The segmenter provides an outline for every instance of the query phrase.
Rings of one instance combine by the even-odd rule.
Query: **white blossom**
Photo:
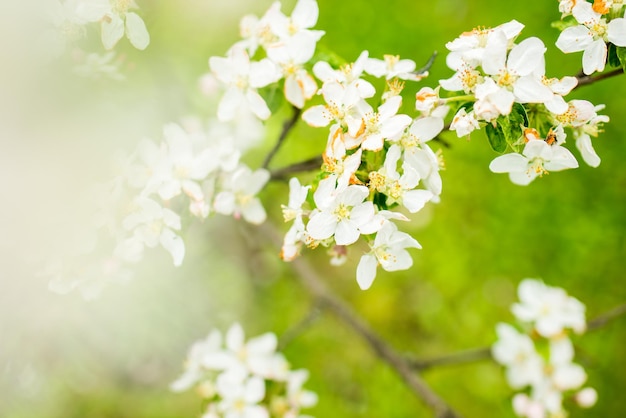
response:
[[[307,228],[308,235],[315,240],[324,240],[334,236],[335,242],[339,245],[349,245],[357,241],[361,234],[369,234],[375,232],[378,227],[374,220],[375,211],[373,203],[365,200],[369,193],[367,187],[359,185],[351,185],[344,187],[337,185],[337,175],[331,175],[320,182],[314,194],[314,199],[316,206],[316,210],[312,212]]]
[[[370,252],[362,256],[357,267],[357,281],[361,289],[366,290],[371,286],[376,276],[376,271],[379,264],[385,271],[407,270],[414,263],[406,248],[416,248],[421,249],[420,245],[414,238],[407,234],[398,230],[394,222],[386,221],[377,233],[373,243],[370,244]]]
[[[563,289],[546,285],[540,281],[532,279],[525,279],[519,284],[518,293],[520,302],[513,305],[512,310],[516,317],[523,321],[532,323],[539,334],[547,338],[553,337],[561,333],[565,328],[570,328],[579,333],[583,332],[586,328],[585,313],[585,307],[580,301],[568,295]]]
[[[570,151],[559,145],[548,145],[544,140],[529,140],[525,146],[522,154],[512,153],[507,154],[497,157],[491,162],[489,167],[492,172],[497,173],[508,173],[512,182],[519,185],[527,185],[535,179],[551,171],[560,171],[565,169],[578,167],[578,163]]]
[[[251,62],[247,50],[234,46],[229,52],[227,57],[210,57],[209,64],[211,70],[217,79],[226,85],[227,89],[220,101],[217,114],[220,121],[226,121],[231,120],[235,117],[239,107],[244,106],[248,108],[260,119],[264,120],[270,117],[271,112],[266,103],[257,90],[279,80],[282,76],[280,69],[270,60],[266,58],[258,62]]]
[[[266,212],[260,200],[256,196],[266,184],[270,177],[269,171],[263,169],[259,169],[253,172],[246,165],[242,165],[231,173],[225,173],[225,178],[221,185],[221,191],[215,196],[214,203],[214,208],[216,212],[226,215],[232,215],[237,219],[241,217],[248,222],[255,224],[260,224],[264,222],[266,218]]]
[[[561,51],[567,53],[583,51],[583,72],[587,75],[604,70],[607,57],[607,41],[621,47],[626,46],[626,19],[622,17],[616,18],[608,22],[602,14],[595,11],[590,3],[583,1],[578,1],[570,10],[579,25],[567,28],[562,32],[557,40],[556,45]]]

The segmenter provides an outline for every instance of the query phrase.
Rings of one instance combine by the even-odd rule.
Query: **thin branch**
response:
[[[437,418],[460,418],[461,416],[456,412],[442,399],[429,386],[411,367],[408,361],[391,347],[386,341],[379,336],[341,299],[329,290],[309,263],[303,258],[299,258],[291,262],[295,275],[321,306],[330,311],[362,337],[379,358],[387,363],[396,371],[411,390],[430,408],[434,411]],[[281,241],[275,230],[266,223],[261,228],[263,236],[271,238],[275,245],[280,245]]]
[[[408,358],[408,361],[415,370],[422,371],[436,366],[464,364],[479,361],[486,360],[491,358],[490,347],[480,347],[461,351],[454,353],[428,359],[424,359]],[[626,314],[626,304],[622,304],[606,312],[587,322],[587,331],[594,331],[601,328],[610,322]]]
[[[434,63],[435,60],[438,54],[435,50],[432,55],[431,55],[426,63],[423,67],[412,72],[414,74],[418,75],[422,75],[428,72]]]
[[[470,349],[450,354],[428,359],[417,359],[413,358],[408,360],[413,368],[417,370],[422,371],[433,367],[440,366],[453,365],[469,363],[485,360],[491,358],[491,352],[489,347],[478,348]]]
[[[287,345],[315,323],[319,319],[321,312],[322,314],[321,306],[315,304],[311,309],[306,316],[281,335],[278,346],[278,350],[282,351]]]
[[[594,76],[592,75],[586,75],[582,72],[576,75],[578,82],[576,88],[595,83],[595,82],[610,78],[619,75],[623,74],[624,72],[623,68],[619,68],[614,70],[599,74]]]
[[[624,304],[614,308],[607,312],[587,322],[587,330],[592,331],[596,330],[604,326],[611,321],[616,319],[621,316],[626,314],[626,304]]]
[[[302,110],[296,107],[292,107],[293,111],[292,117],[283,124],[283,127],[276,143],[270,152],[269,152],[264,161],[262,167],[267,169],[271,161],[282,145],[284,141],[299,119]]]
[[[438,135],[432,139],[433,142],[437,142],[438,143],[444,147],[450,149],[451,147],[451,143],[444,139],[439,135]],[[449,129],[449,125],[448,127],[447,129]],[[443,128],[446,129],[445,127]]]
[[[271,180],[284,180],[290,175],[294,173],[304,172],[319,168],[322,165],[323,161],[319,155],[310,159],[300,162],[278,169],[271,171]]]

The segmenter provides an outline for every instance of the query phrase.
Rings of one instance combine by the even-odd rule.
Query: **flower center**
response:
[[[117,14],[124,14],[127,12],[131,5],[131,0],[114,0],[112,3],[112,7],[113,11]]]

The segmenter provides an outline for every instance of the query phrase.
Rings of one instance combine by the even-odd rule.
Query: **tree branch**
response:
[[[586,75],[582,72],[576,75],[578,82],[577,86],[574,89],[587,85],[593,84],[593,83],[619,75],[623,74],[624,72],[623,68],[619,68],[614,70],[603,73],[596,75]]]
[[[626,314],[626,304],[623,304],[614,308],[587,322],[587,331],[593,331],[598,329],[604,326],[611,321],[616,319],[621,316]]]
[[[489,347],[480,347],[482,348],[477,348],[465,350],[454,353],[428,359],[407,358],[407,360],[415,370],[421,371],[438,366],[453,365],[469,363],[485,360],[491,358],[491,352]]]
[[[283,124],[283,127],[276,143],[272,149],[268,154],[265,159],[262,166],[263,168],[267,169],[271,161],[282,145],[284,141],[299,119],[302,110],[296,107],[292,107],[293,111],[292,117]]]
[[[318,169],[322,164],[323,160],[319,155],[310,159],[297,163],[278,169],[271,171],[271,180],[284,180],[290,175],[294,173],[309,171],[314,169]]]
[[[415,370],[422,371],[437,366],[462,364],[491,359],[491,354],[490,347],[480,347],[461,351],[454,353],[428,359],[424,359],[408,358],[408,361]],[[594,331],[600,329],[608,323],[626,314],[626,304],[622,304],[606,312],[587,322],[587,331]]]
[[[370,347],[377,355],[381,359],[391,366],[400,376],[405,383],[426,405],[434,411],[437,418],[461,418],[444,400],[440,398],[412,368],[407,359],[394,350],[389,344],[375,333],[345,302],[330,291],[308,262],[303,258],[299,258],[291,262],[292,267],[301,283],[311,294],[322,307],[327,309],[336,315],[336,317],[353,329]],[[276,231],[266,222],[261,228],[263,236],[270,238],[275,245],[280,245],[281,240]]]

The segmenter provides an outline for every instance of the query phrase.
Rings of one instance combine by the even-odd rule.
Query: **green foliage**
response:
[[[490,145],[493,150],[499,153],[505,152],[509,146],[517,150],[519,147],[519,141],[523,134],[524,127],[528,127],[528,117],[525,108],[520,103],[515,103],[511,113],[506,116],[500,116],[492,123],[486,125],[485,130]]]

